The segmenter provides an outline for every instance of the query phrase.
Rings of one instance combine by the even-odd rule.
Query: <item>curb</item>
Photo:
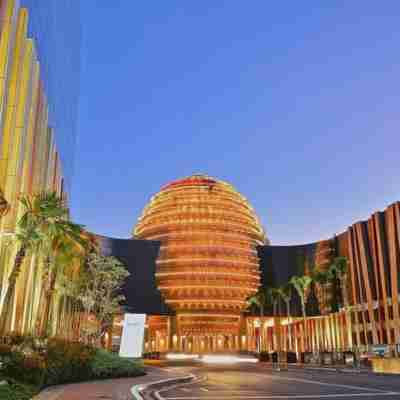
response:
[[[190,381],[195,379],[196,377],[195,375],[191,374],[186,376],[166,379],[153,382],[150,382],[146,384],[142,384],[136,385],[131,388],[131,392],[133,396],[136,400],[145,400],[141,393],[146,390],[150,389],[152,387],[162,386],[166,384],[174,384],[190,382]],[[160,400],[160,397],[156,397],[159,398]]]

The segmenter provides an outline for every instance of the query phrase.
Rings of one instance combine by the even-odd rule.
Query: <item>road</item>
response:
[[[388,400],[400,400],[400,376],[387,376],[359,373],[343,373],[315,370],[306,370],[294,367],[287,371],[276,372],[266,365],[260,364],[240,364],[236,366],[190,366],[170,367],[164,368],[172,375],[176,373],[193,373],[199,378],[193,382],[159,390],[157,394],[159,399],[174,400],[208,400],[283,399],[328,399],[332,398],[358,400],[379,400],[380,398]]]

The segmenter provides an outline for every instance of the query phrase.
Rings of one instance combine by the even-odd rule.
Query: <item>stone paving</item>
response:
[[[177,371],[171,372],[171,370],[148,367],[146,369],[147,375],[142,377],[134,378],[127,378],[99,381],[71,384],[57,386],[48,388],[35,397],[34,400],[122,400],[132,400],[131,388],[135,385],[157,381],[186,375]]]

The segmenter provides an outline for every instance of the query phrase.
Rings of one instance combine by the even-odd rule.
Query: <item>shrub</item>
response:
[[[99,379],[140,376],[144,374],[143,364],[139,361],[120,358],[118,355],[77,342],[70,342],[59,339],[49,339],[44,346],[27,346],[28,341],[19,341],[13,345],[0,345],[0,360],[3,364],[1,370],[7,380],[12,379],[40,387],[72,382],[76,382],[94,379]],[[0,399],[13,399],[13,397],[5,397],[0,395]],[[3,390],[11,390],[9,387]]]
[[[93,379],[100,379],[124,377],[132,377],[144,375],[143,365],[140,361],[122,358],[115,354],[99,349],[90,363],[91,371]]]
[[[9,356],[12,352],[12,347],[10,345],[6,344],[0,344],[0,359],[2,359],[4,357]]]
[[[12,346],[18,346],[24,343],[25,341],[30,340],[31,337],[30,336],[26,336],[16,333],[12,332],[5,337],[6,342]]]
[[[91,375],[89,362],[94,357],[96,349],[78,342],[69,342],[58,339],[51,339],[48,343],[46,356],[47,360],[47,374],[45,381],[46,385],[51,385],[63,383],[80,381],[90,379]]]
[[[0,385],[0,399],[13,400],[30,400],[38,391],[36,387],[31,385],[27,385],[19,383],[13,380],[9,380],[9,385]]]
[[[43,385],[46,374],[46,364],[43,357],[37,354],[27,356],[19,352],[14,352],[3,359],[4,365],[2,371],[6,376],[25,383],[39,386]]]

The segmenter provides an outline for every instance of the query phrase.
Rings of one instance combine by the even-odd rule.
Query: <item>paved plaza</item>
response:
[[[263,364],[253,365],[242,364],[238,366],[209,366],[189,368],[166,368],[172,374],[176,371],[196,374],[197,379],[193,382],[159,390],[152,394],[156,398],[170,400],[215,400],[276,399],[323,399],[327,398],[354,399],[376,399],[381,398],[393,400],[400,399],[400,380],[398,376],[377,375],[370,373],[342,372],[335,372],[328,370],[308,370],[294,367],[287,371],[273,371],[271,367]]]
[[[233,366],[192,365],[182,366],[148,367],[146,377],[113,380],[65,385],[48,389],[40,394],[35,400],[90,400],[94,399],[123,400],[134,400],[132,393],[133,386],[195,374],[196,378],[191,383],[176,384],[149,390],[142,396],[146,399],[185,400],[207,400],[288,399],[325,399],[334,398],[355,400],[360,399],[375,399],[400,400],[400,377],[393,375],[379,375],[363,372],[334,372],[328,369],[316,369],[310,370],[292,366],[288,371],[273,371],[270,365],[262,364],[241,364]]]

